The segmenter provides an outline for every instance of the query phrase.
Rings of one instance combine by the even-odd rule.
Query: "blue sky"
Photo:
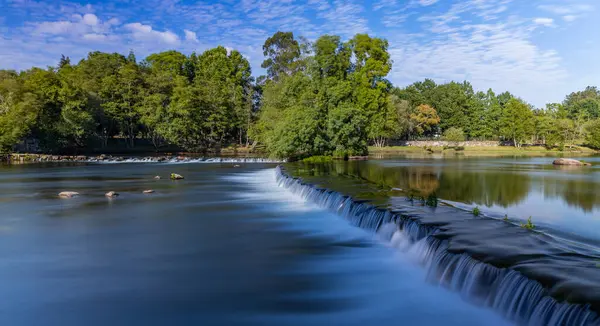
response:
[[[240,50],[250,60],[255,75],[261,74],[260,64],[263,59],[261,46],[266,38],[278,30],[289,31],[312,40],[325,33],[341,35],[346,40],[359,32],[388,39],[394,66],[388,78],[400,87],[429,77],[439,82],[470,80],[477,90],[492,88],[498,92],[508,90],[537,106],[550,102],[561,101],[567,93],[592,85],[600,85],[600,1],[588,0],[334,0],[327,1],[307,0],[225,0],[217,1],[161,0],[51,1],[21,0],[0,0],[0,69],[26,69],[32,66],[55,65],[62,53],[77,61],[93,50],[127,53],[131,48],[140,59],[153,52],[175,49],[187,54],[219,45]]]

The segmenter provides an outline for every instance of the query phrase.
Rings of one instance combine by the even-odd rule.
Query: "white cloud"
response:
[[[577,18],[577,16],[575,15],[566,15],[562,17],[564,21],[569,22],[575,21]]]
[[[437,2],[439,1],[437,0],[419,0],[420,5],[423,6],[428,6],[436,3]]]
[[[96,15],[92,14],[85,14],[82,19],[82,22],[87,25],[91,26],[95,26],[98,25],[99,21],[98,17]]]
[[[167,31],[161,32],[153,29],[150,25],[145,25],[137,22],[124,25],[124,28],[128,30],[132,33],[133,38],[139,41],[148,42],[152,42],[156,41],[160,43],[164,43],[172,45],[175,45],[179,43],[179,37],[171,31]]]
[[[534,23],[540,25],[549,27],[553,25],[554,20],[551,18],[546,18],[538,17],[533,20]]]
[[[44,22],[37,24],[36,29],[35,27],[35,32],[39,34],[50,34],[54,35],[65,34],[69,32],[76,23],[74,23],[67,21],[58,21],[54,22]]]
[[[588,4],[565,4],[563,5],[542,5],[538,6],[539,9],[560,15],[565,15],[577,13],[587,12],[593,10],[592,6]]]
[[[197,43],[199,42],[197,38],[197,36],[195,32],[186,29],[184,30],[185,36],[185,40],[188,41],[192,42]]]

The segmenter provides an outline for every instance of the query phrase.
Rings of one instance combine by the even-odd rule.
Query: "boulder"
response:
[[[573,159],[564,158],[560,158],[553,161],[553,165],[557,165],[576,166],[588,166],[592,164],[584,162],[583,162]]]
[[[144,189],[143,194],[151,194],[155,192],[156,191],[149,189],[151,190],[145,190]]]
[[[60,192],[58,195],[59,197],[64,198],[70,198],[74,197],[79,196],[79,193],[77,192],[70,191],[66,191],[64,192]]]
[[[181,175],[175,173],[171,173],[170,176],[171,179],[174,180],[180,180],[185,178]]]
[[[115,197],[119,196],[119,194],[113,191],[109,191],[111,192],[107,192],[105,195],[106,197],[111,198],[117,198]]]

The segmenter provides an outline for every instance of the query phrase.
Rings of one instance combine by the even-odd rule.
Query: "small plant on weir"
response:
[[[503,221],[508,222],[509,220],[507,215],[506,213],[503,219]]]
[[[475,207],[472,211],[472,214],[475,216],[479,216],[481,212],[480,211],[479,207]]]
[[[521,223],[521,227],[529,230],[533,230],[535,227],[535,226],[532,222],[532,217],[530,216],[527,221],[527,223]]]
[[[438,199],[435,193],[433,193],[429,195],[426,200],[426,206],[435,207],[439,206],[438,205]]]

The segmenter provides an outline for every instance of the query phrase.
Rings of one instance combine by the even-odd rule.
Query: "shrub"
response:
[[[324,163],[331,162],[333,161],[333,157],[329,156],[312,156],[302,160],[302,162],[307,163]]]
[[[459,143],[465,140],[465,135],[462,129],[459,128],[451,127],[444,132],[443,137],[444,140],[454,143],[454,147],[458,147]]]
[[[479,216],[481,212],[480,211],[479,207],[475,207],[472,211],[472,214],[475,216]]]
[[[438,199],[435,193],[433,193],[429,195],[426,200],[426,206],[435,207],[439,206],[438,205]]]
[[[530,216],[527,221],[527,223],[521,223],[521,227],[527,229],[532,230],[536,227],[535,226],[532,222],[532,217]]]

